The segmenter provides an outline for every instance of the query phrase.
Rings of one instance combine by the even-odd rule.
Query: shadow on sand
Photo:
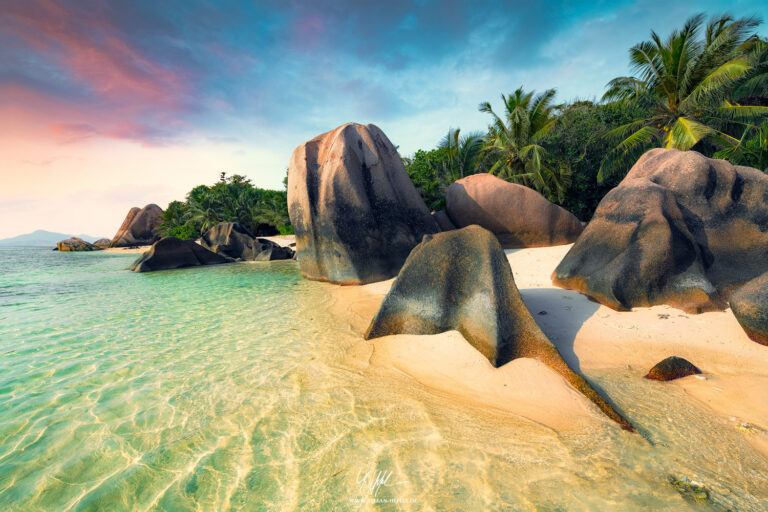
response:
[[[574,349],[574,340],[582,326],[598,309],[600,305],[589,300],[584,296],[577,292],[552,287],[554,288],[529,288],[520,290],[522,298],[539,326],[556,347],[570,367],[581,374],[580,363]]]

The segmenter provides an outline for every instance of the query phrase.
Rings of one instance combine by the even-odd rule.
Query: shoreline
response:
[[[141,254],[150,248],[152,246],[142,246],[134,248],[128,247],[122,247],[108,248],[96,252],[101,252],[115,254]]]
[[[580,293],[555,287],[550,280],[550,275],[572,245],[550,247],[509,250],[505,251],[523,300],[538,324],[572,368],[583,375],[591,370],[628,370],[639,379],[656,363],[671,355],[684,357],[702,370],[703,374],[666,382],[652,383],[689,397],[704,414],[714,415],[743,434],[752,447],[768,458],[768,354],[768,349],[750,340],[729,310],[692,315],[666,305],[635,309],[630,312],[619,312],[591,301]],[[457,400],[484,407],[494,406],[559,430],[577,428],[606,421],[584,396],[572,397],[567,391],[575,392],[561,377],[545,367],[517,360],[495,369],[455,331],[431,336],[394,335],[364,342],[362,335],[395,279],[386,281],[359,286],[332,286],[332,313],[345,321],[367,347],[369,366],[407,375],[431,390],[452,395]],[[536,386],[510,391],[510,382],[536,382]]]

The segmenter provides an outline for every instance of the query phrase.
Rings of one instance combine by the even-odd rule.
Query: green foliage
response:
[[[445,209],[445,193],[450,184],[463,177],[480,172],[481,154],[484,133],[474,132],[462,136],[459,128],[449,130],[446,136],[439,142],[437,147],[430,151],[419,150],[410,158],[402,158],[406,171],[420,193],[428,208],[433,211]]]
[[[742,143],[737,137],[752,131],[768,116],[768,106],[735,103],[734,97],[746,98],[768,82],[765,49],[760,40],[749,35],[759,22],[753,18],[714,17],[707,23],[703,35],[704,16],[700,14],[687,19],[682,29],[673,31],[664,41],[652,30],[650,41],[644,41],[630,48],[630,61],[636,76],[616,78],[610,81],[603,99],[633,102],[650,105],[648,115],[608,131],[604,136],[612,148],[601,163],[598,179],[625,173],[642,153],[653,147],[675,148],[680,150],[717,148],[722,154],[739,158],[750,153],[735,150]]]
[[[445,173],[444,169],[448,166],[447,162],[450,158],[448,150],[444,148],[439,148],[429,151],[419,150],[410,158],[402,158],[407,173],[420,193],[428,208],[433,211],[445,209],[445,190],[454,181],[449,173]]]
[[[725,159],[737,164],[756,168],[768,172],[768,120],[760,126],[752,126],[745,129],[741,138],[737,144],[726,149],[719,151],[714,154],[715,158]]]
[[[614,175],[600,183],[597,182],[597,175],[600,164],[610,149],[606,147],[602,135],[610,130],[646,115],[647,111],[636,102],[618,102],[606,104],[598,104],[588,101],[577,101],[563,108],[560,114],[547,137],[547,143],[551,153],[555,158],[568,162],[572,169],[573,179],[561,205],[582,220],[588,221],[603,196],[622,179],[623,175]]]
[[[551,104],[555,94],[555,89],[550,89],[534,97],[534,90],[526,93],[522,87],[509,96],[501,95],[505,109],[503,118],[496,114],[488,102],[481,103],[478,110],[492,115],[492,123],[489,127],[484,150],[491,164],[490,172],[504,179],[531,187],[538,191],[553,202],[563,201],[571,179],[571,168],[565,161],[554,158],[545,147],[544,142],[556,119],[555,112],[557,107]]]
[[[602,103],[579,101],[566,105],[553,105],[554,89],[538,95],[520,88],[510,95],[502,95],[504,111],[498,115],[486,101],[478,109],[491,115],[493,120],[485,136],[475,133],[463,138],[458,130],[451,130],[436,148],[429,151],[419,150],[410,158],[403,159],[407,171],[431,210],[445,209],[445,191],[455,179],[478,172],[488,172],[538,190],[550,200],[559,203],[583,220],[589,220],[603,196],[621,181],[642,153],[654,146],[696,150],[707,156],[726,159],[733,163],[768,170],[768,41],[750,33],[759,23],[753,18],[714,17],[707,24],[701,14],[688,19],[682,28],[663,40],[653,31],[650,40],[635,45],[629,52],[634,76],[618,77],[610,81]]]
[[[441,159],[439,168],[435,170],[441,175],[452,182],[477,172],[485,135],[481,132],[472,132],[464,136],[460,136],[460,128],[455,129],[449,129],[447,135],[442,139],[438,145],[438,149],[444,150],[444,158]]]
[[[256,235],[270,235],[292,231],[287,208],[287,192],[261,189],[253,186],[249,179],[240,175],[227,176],[222,172],[219,181],[212,186],[200,185],[192,189],[188,194],[185,202],[175,201],[171,202],[163,214],[163,223],[160,228],[162,233],[167,236],[171,235],[186,239],[195,239],[212,227],[222,222],[239,222]]]

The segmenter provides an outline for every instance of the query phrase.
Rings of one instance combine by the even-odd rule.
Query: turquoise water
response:
[[[516,417],[471,408],[426,390],[407,378],[370,371],[348,354],[361,339],[328,312],[330,285],[302,280],[295,262],[250,263],[142,274],[124,271],[136,256],[99,253],[66,254],[39,249],[1,249],[0,254],[0,510],[721,510],[766,510],[768,487],[766,460],[752,451],[739,433],[681,398],[670,407],[671,396],[630,373],[589,374],[642,429],[645,438],[612,427],[565,435]],[[704,504],[685,500],[667,481],[683,476],[707,484],[712,499]],[[366,473],[380,474],[386,484],[372,487]]]

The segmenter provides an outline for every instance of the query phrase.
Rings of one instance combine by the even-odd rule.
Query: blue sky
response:
[[[195,184],[214,181],[221,170],[246,174],[261,186],[279,188],[293,148],[307,139],[349,121],[378,124],[404,154],[433,147],[451,126],[467,131],[486,128],[488,116],[476,110],[482,100],[499,105],[499,96],[522,85],[527,89],[557,88],[559,101],[599,98],[608,79],[628,73],[627,49],[647,37],[652,28],[664,36],[695,12],[768,16],[765,1],[723,2],[435,2],[262,2],[138,1],[124,2],[5,0],[0,8],[0,118],[0,172],[6,186],[0,193],[0,215],[11,216],[21,204],[34,213],[13,229],[0,228],[0,237],[31,227],[110,235],[130,206],[179,198]],[[52,220],[57,198],[72,209],[72,198],[86,196],[110,211],[98,220],[83,207]],[[28,183],[30,176],[51,184],[35,190]]]

